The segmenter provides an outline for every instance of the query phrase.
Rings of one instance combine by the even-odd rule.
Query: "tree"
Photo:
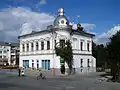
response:
[[[97,45],[93,42],[92,43],[92,53],[93,55],[96,59],[96,63],[97,67],[100,67],[105,68],[106,64],[105,66],[106,60],[105,56],[106,54],[105,55],[106,51],[105,52],[106,49],[103,44]]]
[[[111,62],[111,75],[114,77],[111,79],[116,80],[118,72],[119,72],[119,68],[118,70],[120,62],[120,52],[119,48],[120,44],[120,31],[117,32],[117,33],[110,38],[110,41],[107,46],[107,50],[109,55],[109,58]]]
[[[70,40],[67,40],[64,45],[64,47],[57,47],[55,44],[55,49],[56,55],[61,57],[64,58],[64,59],[67,64],[69,68],[69,74],[71,74],[73,62],[73,57],[72,48]],[[59,41],[59,43],[60,43],[60,42]]]

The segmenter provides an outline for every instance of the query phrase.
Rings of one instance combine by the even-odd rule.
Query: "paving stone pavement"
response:
[[[9,73],[4,73],[8,71],[7,70],[5,71],[1,71],[0,74],[0,90],[120,90],[120,84],[118,83],[105,82],[105,81],[100,82],[98,79],[100,78],[99,75],[101,73],[93,73],[86,75],[76,75],[72,78],[68,79],[69,78],[48,78],[44,80],[40,79],[41,80],[38,80],[33,76],[18,77],[18,75]],[[17,71],[12,71],[12,73],[14,73]]]

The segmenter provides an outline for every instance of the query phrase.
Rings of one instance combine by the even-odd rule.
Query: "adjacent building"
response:
[[[0,42],[0,64],[5,65],[7,64],[12,65],[18,65],[19,63],[19,44],[17,43],[12,43],[4,42]]]
[[[61,64],[60,59],[61,61],[61,57],[60,56],[56,56],[55,52],[55,48],[54,45],[59,42],[60,44],[66,41],[66,40],[70,40],[72,45],[73,53],[73,67],[74,67],[76,72],[78,73],[87,72],[95,72],[96,70],[96,60],[92,55],[92,39],[95,35],[85,32],[83,28],[81,26],[79,22],[78,27],[78,29],[76,30],[72,29],[72,27],[69,23],[69,21],[64,14],[64,9],[62,8],[61,7],[58,11],[58,15],[54,21],[53,25],[48,26],[46,30],[38,31],[36,32],[34,31],[28,34],[19,36],[20,44],[20,58],[19,65],[20,67],[29,68],[40,68],[43,70],[50,71],[48,70],[55,69],[55,72],[59,72],[60,70]],[[65,67],[68,68],[67,64],[65,62]]]

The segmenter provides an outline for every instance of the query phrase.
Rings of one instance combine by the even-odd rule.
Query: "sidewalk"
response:
[[[61,75],[55,74],[55,77],[51,71],[43,71],[43,75],[44,75],[48,78],[70,78],[70,76],[66,75]],[[31,76],[35,77],[39,75],[39,71],[35,71],[31,70],[33,71],[29,70],[26,70],[25,73],[25,75],[30,76]]]
[[[66,75],[61,75],[55,74],[55,77],[52,72],[53,71],[43,71],[43,75],[44,75],[48,78],[70,78],[70,76]],[[35,77],[39,75],[39,71],[37,70],[25,70],[25,75],[28,76]],[[16,69],[15,71],[15,69],[10,71],[10,69],[1,69],[0,72],[3,73],[15,75],[18,75],[18,70]]]

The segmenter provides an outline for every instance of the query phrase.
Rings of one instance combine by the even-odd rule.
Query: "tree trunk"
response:
[[[118,69],[117,62],[113,61],[112,63],[111,61],[111,75],[113,76],[112,79],[114,81],[118,80],[117,79],[117,77]]]

